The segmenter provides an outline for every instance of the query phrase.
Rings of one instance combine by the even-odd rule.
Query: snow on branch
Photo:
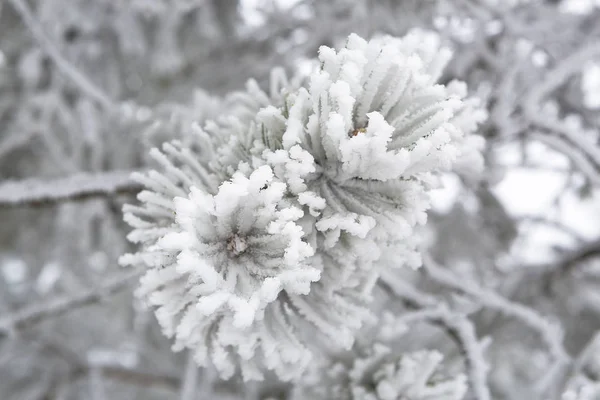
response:
[[[130,179],[131,171],[112,171],[100,173],[79,173],[66,177],[49,180],[29,179],[18,181],[6,181],[0,183],[0,207],[29,206],[38,206],[54,204],[58,202],[80,200],[95,197],[111,196],[116,194],[135,193],[142,187]]]
[[[62,296],[52,300],[47,300],[42,303],[29,306],[14,313],[0,317],[0,334],[9,334],[17,330],[23,329],[33,324],[49,318],[57,317],[72,310],[102,301],[106,297],[117,293],[125,289],[129,284],[140,276],[140,271],[134,270],[114,278],[98,286],[87,290],[81,293]]]

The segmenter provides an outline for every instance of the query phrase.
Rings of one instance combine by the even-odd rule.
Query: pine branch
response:
[[[7,181],[0,183],[0,207],[31,206],[37,207],[51,205],[59,202],[83,200],[96,197],[107,197],[119,194],[133,194],[140,190],[141,186],[130,179],[131,171],[112,171],[94,174],[86,173],[79,173],[67,177],[50,180],[30,179],[19,181]]]
[[[96,287],[75,295],[67,295],[50,300],[45,301],[41,304],[37,304],[29,306],[12,314],[0,317],[0,334],[9,334],[19,330],[25,329],[30,326],[46,319],[58,317],[66,313],[76,309],[100,302],[107,297],[115,294],[127,288],[131,281],[139,277],[141,273],[136,270],[112,279]]]

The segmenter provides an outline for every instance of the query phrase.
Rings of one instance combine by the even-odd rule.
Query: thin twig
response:
[[[93,174],[87,173],[79,173],[67,177],[50,180],[30,179],[19,181],[7,181],[0,183],[0,208],[20,206],[41,206],[52,205],[59,202],[83,200],[96,197],[107,197],[119,194],[134,194],[140,190],[142,186],[130,179],[131,171],[113,171]]]
[[[180,400],[195,400],[197,397],[198,371],[198,366],[194,359],[193,351],[188,351],[188,352],[184,378],[181,384]]]

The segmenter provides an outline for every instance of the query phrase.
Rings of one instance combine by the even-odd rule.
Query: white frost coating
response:
[[[184,133],[151,154],[162,168],[134,178],[147,188],[139,194],[142,206],[125,206],[125,220],[134,227],[128,239],[141,245],[139,253],[123,256],[120,262],[149,267],[138,291],[153,307],[166,335],[175,339],[175,349],[189,348],[202,366],[210,359],[224,379],[240,372],[245,380],[263,378],[265,370],[273,370],[281,380],[295,379],[303,372],[323,339],[342,349],[351,349],[357,331],[373,317],[368,307],[379,275],[393,264],[417,268],[420,264],[418,225],[424,224],[429,206],[428,193],[438,173],[451,167],[458,157],[468,158],[467,166],[479,157],[480,143],[468,139],[483,117],[475,100],[463,100],[467,89],[457,82],[447,87],[436,83],[450,54],[431,33],[415,31],[402,40],[389,37],[368,41],[351,34],[344,49],[320,48],[321,68],[308,77],[306,88],[276,78],[269,93],[262,91],[255,82],[226,100],[228,113]],[[394,390],[407,390],[396,378],[412,368],[404,361],[381,376],[378,395],[385,399]],[[434,356],[416,356],[418,365],[436,365]],[[394,264],[379,259],[383,252],[394,255]]]
[[[485,117],[476,99],[466,99],[466,88],[463,83],[453,82],[447,87],[436,83],[451,55],[450,49],[441,47],[439,37],[430,32],[415,29],[402,39],[386,37],[366,41],[355,35],[349,35],[345,48],[338,50],[322,46],[319,51],[320,69],[310,76],[308,87],[299,89],[287,102],[287,121],[284,128],[277,128],[280,124],[269,124],[276,131],[272,136],[281,137],[284,150],[301,147],[314,158],[315,172],[304,177],[304,183],[326,201],[330,209],[341,214],[354,213],[371,217],[378,223],[374,235],[395,239],[404,238],[411,234],[414,226],[425,222],[424,211],[429,207],[426,192],[431,183],[430,175],[451,167],[454,162],[465,175],[475,177],[483,165],[481,156],[482,140],[471,134]],[[295,182],[284,176],[291,186]]]
[[[148,290],[150,303],[158,308],[159,321],[165,330],[175,332],[176,345],[197,341],[198,332],[210,328],[228,332],[241,331],[254,325],[264,323],[266,307],[277,299],[280,292],[284,290],[290,294],[308,294],[311,282],[319,279],[320,271],[306,264],[306,259],[313,255],[313,249],[302,240],[303,230],[294,222],[303,215],[302,211],[294,207],[282,208],[281,201],[285,192],[285,184],[273,181],[271,167],[263,166],[254,171],[248,178],[237,172],[230,181],[223,183],[216,195],[212,196],[192,187],[188,198],[175,198],[176,225],[181,231],[170,232],[156,242],[157,250],[174,256],[173,264],[164,266],[163,271],[171,269],[190,286],[187,290],[190,295],[199,297],[195,303],[187,304],[179,317],[172,314],[173,308],[182,307],[177,298],[165,296],[171,289],[156,290],[152,285]],[[199,343],[199,348],[194,349],[198,361],[202,361],[207,349]],[[225,353],[227,344],[215,338],[209,342],[211,347],[220,346]],[[224,374],[232,372],[213,355],[213,361]],[[142,284],[139,292],[146,292],[147,288]]]
[[[274,181],[271,168],[263,165],[247,177],[238,172],[230,180],[222,184],[215,196],[191,186],[188,197],[174,197],[174,226],[149,249],[150,253],[139,255],[159,255],[161,262],[160,269],[150,270],[142,280],[138,293],[157,309],[156,313],[160,324],[169,336],[175,336],[175,347],[191,347],[198,362],[204,365],[209,357],[224,377],[231,376],[235,371],[233,364],[221,358],[230,351],[232,346],[239,352],[243,364],[257,350],[247,347],[254,340],[255,344],[266,343],[262,346],[264,359],[283,357],[271,354],[268,347],[272,334],[265,337],[270,327],[260,326],[270,322],[276,310],[265,311],[269,305],[276,301],[280,292],[303,295],[308,294],[311,282],[319,279],[320,271],[305,262],[315,252],[303,239],[304,233],[296,222],[304,213],[294,206],[284,207],[282,200],[286,190],[285,184]],[[248,379],[261,377],[256,367],[250,363],[242,366],[242,372]],[[291,341],[289,350],[279,349],[292,355],[295,362],[304,357]],[[286,344],[283,340],[278,340],[280,348]],[[210,331],[223,332],[214,337]],[[280,375],[285,378],[286,370],[280,370]],[[283,364],[272,366],[276,369],[282,368]],[[237,340],[231,341],[237,331]]]

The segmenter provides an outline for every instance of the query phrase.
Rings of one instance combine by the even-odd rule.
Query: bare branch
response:
[[[29,179],[21,181],[7,181],[0,184],[0,207],[31,206],[38,206],[51,205],[59,202],[81,200],[96,197],[105,197],[128,193],[133,194],[140,190],[141,186],[130,179],[131,171],[114,171],[94,174],[84,173],[79,173],[67,177],[51,180]]]

